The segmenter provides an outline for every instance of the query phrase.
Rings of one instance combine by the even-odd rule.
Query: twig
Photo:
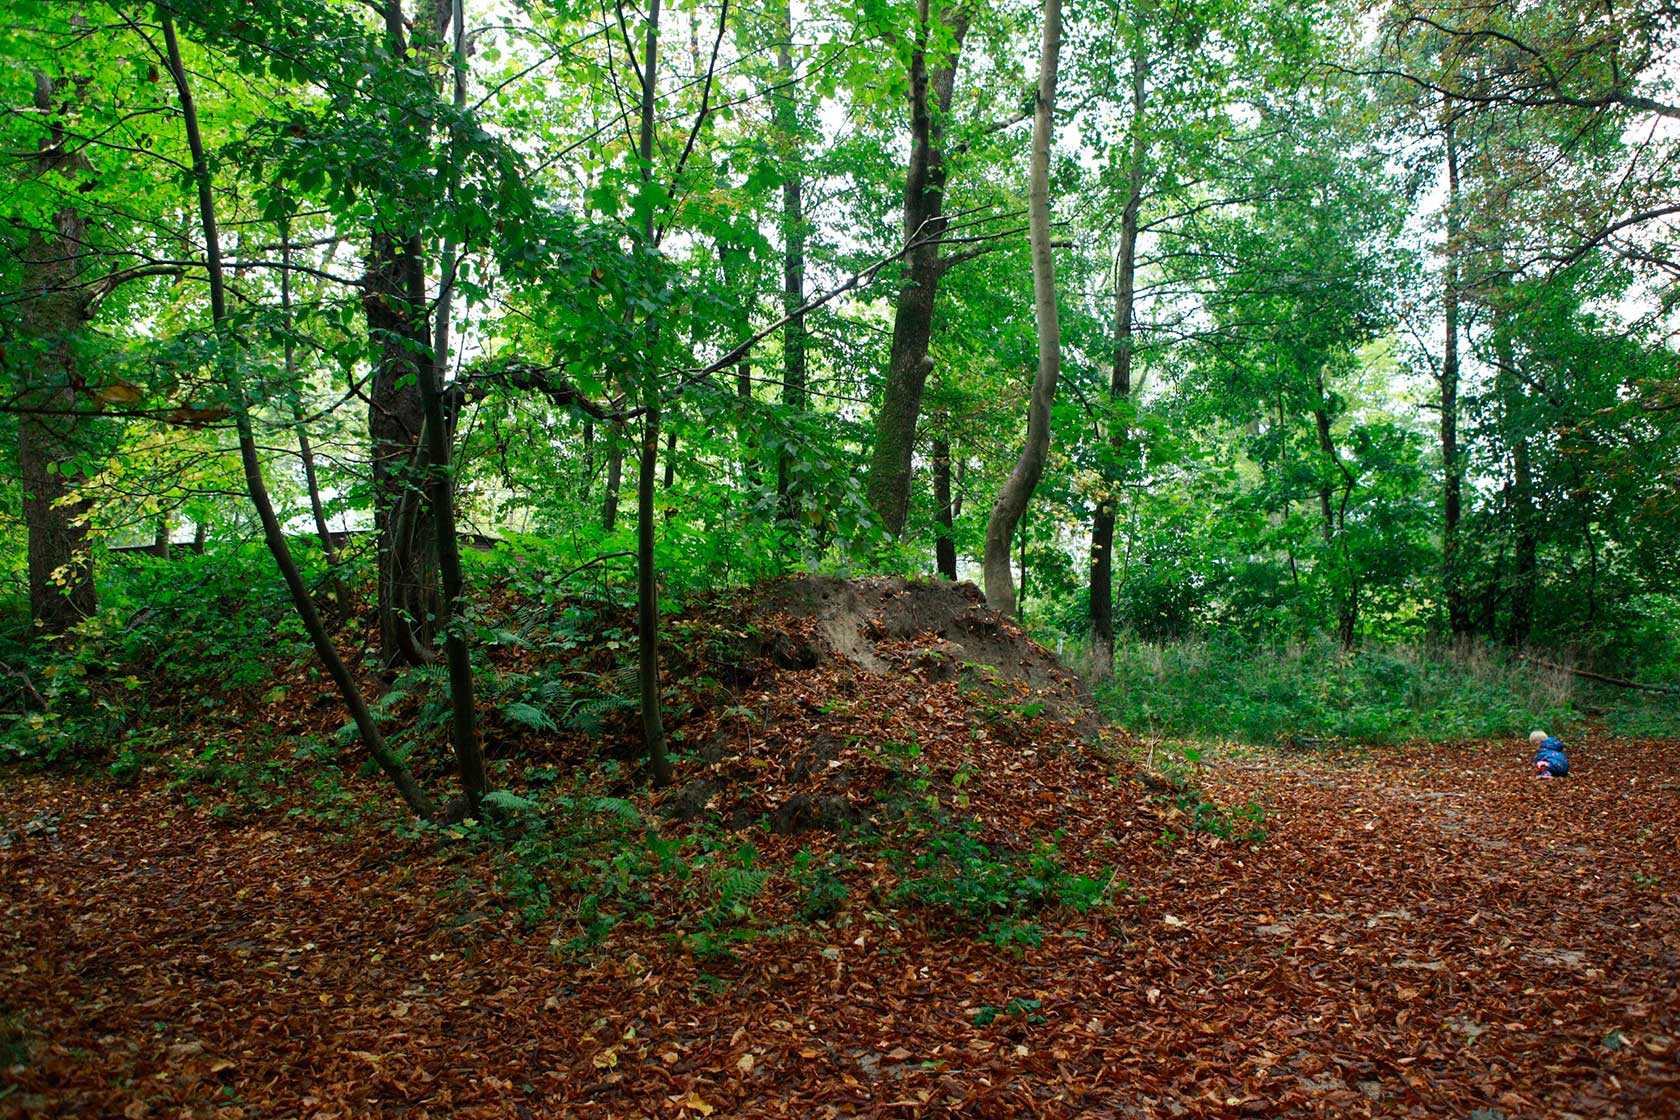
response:
[[[36,689],[28,675],[20,670],[14,668],[8,663],[0,662],[0,669],[10,676],[16,679],[43,710],[48,707],[47,702],[40,692]]]

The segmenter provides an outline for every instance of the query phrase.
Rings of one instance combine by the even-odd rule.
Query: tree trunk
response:
[[[938,534],[936,540],[936,570],[941,577],[954,581],[958,578],[956,553],[953,534],[954,526],[951,467],[951,447],[945,438],[936,436],[933,442],[933,473]]]
[[[607,436],[608,448],[607,475],[603,497],[602,522],[604,532],[610,534],[615,531],[622,485],[623,463],[623,429],[621,421],[613,421],[609,427]]]
[[[413,632],[403,612],[421,578],[421,563],[409,543],[415,534],[402,533],[406,504],[414,499],[417,485],[410,468],[417,459],[425,408],[418,388],[420,369],[415,326],[424,309],[410,306],[404,277],[408,269],[408,251],[390,232],[375,232],[370,262],[365,278],[364,308],[370,337],[377,349],[369,389],[368,421],[371,450],[373,516],[378,558],[377,608],[382,662],[390,667],[412,663]]]
[[[910,64],[911,146],[905,189],[905,238],[919,243],[906,257],[904,278],[897,300],[890,360],[866,487],[867,500],[889,534],[896,537],[902,533],[908,512],[913,451],[922,398],[932,362],[928,355],[937,289],[942,272],[939,241],[947,223],[942,210],[946,177],[943,143],[959,59],[970,16],[963,4],[940,16],[956,43],[952,55],[930,71],[927,56],[930,0],[918,0],[918,35]]]
[[[645,409],[638,474],[637,568],[638,578],[638,625],[640,704],[645,746],[654,786],[668,785],[672,775],[661,711],[657,581],[655,566],[655,526],[654,509],[661,418],[659,372],[651,363],[642,370],[642,404]],[[660,0],[649,0],[641,92],[639,155],[644,185],[652,176],[660,7]],[[654,217],[650,208],[642,232],[645,250],[652,252],[655,235]],[[646,329],[657,330],[657,323],[649,322]]]
[[[1061,32],[1061,0],[1045,0],[1043,37],[1034,120],[1029,199],[1029,225],[1033,272],[1038,360],[1031,397],[1026,442],[1012,472],[999,491],[987,525],[983,563],[987,604],[1011,617],[1017,609],[1009,561],[1009,545],[1017,522],[1021,519],[1044,468],[1049,451],[1051,412],[1059,371],[1060,338],[1050,228],[1048,176]]]
[[[338,554],[326,516],[320,490],[316,463],[303,406],[304,388],[297,365],[290,277],[290,252],[289,225],[281,223],[281,298],[284,358],[287,384],[293,391],[292,411],[307,494],[315,527],[333,583],[335,603],[339,612],[348,613],[350,606],[349,595],[340,572]]]
[[[443,634],[450,687],[453,744],[470,814],[476,817],[490,785],[477,729],[470,651],[463,627],[457,620],[465,606],[464,583],[455,518],[452,442],[442,403],[443,381],[449,355],[454,271],[458,249],[452,238],[445,241],[430,361],[422,364],[420,384],[425,418],[424,438],[427,461],[427,482],[442,589],[437,625]],[[452,0],[450,22],[455,30],[451,64],[455,109],[459,112],[465,108],[465,36],[463,0]],[[424,278],[411,260],[411,296],[424,301]],[[450,166],[459,166],[452,151]],[[455,183],[449,185],[453,202]]]
[[[772,105],[776,129],[789,145],[786,163],[792,170],[783,185],[781,222],[784,247],[782,304],[784,315],[792,316],[783,329],[783,365],[782,402],[790,417],[797,417],[808,409],[806,356],[807,336],[804,314],[794,314],[805,304],[805,250],[807,230],[803,208],[802,141],[795,97],[797,88],[791,85],[776,95]],[[779,28],[778,69],[782,82],[793,83],[791,2],[784,1],[778,10]],[[797,504],[792,494],[790,453],[784,447],[778,455],[776,476],[779,514],[784,520],[793,521]]]
[[[1321,516],[1321,533],[1326,546],[1333,545],[1336,535],[1336,526],[1334,504],[1334,488],[1329,479],[1328,468],[1337,459],[1328,409],[1323,402],[1321,381],[1320,404],[1312,410],[1317,436],[1324,462],[1321,468],[1318,492]]]
[[[586,420],[582,426],[582,456],[583,464],[580,493],[583,503],[587,505],[591,496],[595,461],[595,427],[593,422]]]
[[[1344,535],[1346,506],[1355,482],[1354,477],[1341,460],[1334,443],[1327,391],[1321,371],[1317,376],[1318,403],[1313,412],[1319,444],[1324,461],[1320,469],[1319,493],[1322,531],[1325,548],[1325,562],[1332,566],[1331,588],[1336,600],[1338,638],[1344,649],[1351,650],[1356,636],[1359,585],[1358,574],[1353,570]],[[1333,466],[1342,476],[1342,501],[1336,502],[1336,488],[1328,472]]]
[[[749,358],[744,357],[736,364],[736,398],[744,404],[749,404],[753,401],[751,363]]]
[[[19,413],[17,420],[31,619],[48,634],[61,633],[97,610],[93,563],[84,522],[87,504],[65,502],[86,478],[74,465],[81,440],[76,416],[78,372],[75,340],[88,323],[88,302],[81,281],[85,263],[86,225],[76,208],[63,206],[52,217],[52,235],[30,234],[22,260],[21,293],[24,297],[18,327],[29,353],[19,367],[31,370],[18,395],[18,404],[47,411]],[[63,130],[56,122],[35,160],[35,175],[59,174],[72,179],[92,169],[83,155],[66,151]],[[50,114],[54,85],[43,75],[37,75],[33,107]]]
[[[1516,648],[1526,644],[1532,627],[1533,604],[1538,581],[1536,526],[1530,458],[1526,395],[1516,372],[1515,345],[1503,310],[1496,308],[1494,329],[1498,369],[1495,378],[1503,437],[1510,454],[1510,473],[1507,491],[1507,507],[1513,543],[1512,569],[1507,586],[1508,611],[1505,641]]]
[[[399,213],[382,212],[375,221],[362,302],[370,339],[377,348],[368,397],[374,523],[378,558],[378,610],[381,661],[389,668],[431,661],[429,615],[435,604],[429,551],[419,544],[431,535],[430,516],[424,508],[421,434],[425,411],[420,384],[424,355],[430,351],[432,339],[423,289],[417,302],[409,279],[416,271],[425,276],[424,247],[420,237],[408,231],[400,213],[404,199],[385,199],[382,205]],[[387,48],[394,60],[410,56],[402,0],[383,0]],[[448,24],[449,2],[433,3],[434,33],[440,38]],[[423,127],[400,113],[394,127],[409,129]]]
[[[1132,87],[1131,149],[1127,175],[1127,197],[1122,212],[1115,278],[1115,343],[1109,397],[1111,408],[1128,402],[1131,392],[1137,239],[1146,154],[1146,105],[1149,56],[1143,27],[1136,28],[1133,50]],[[1092,672],[1099,677],[1112,673],[1115,632],[1113,617],[1113,547],[1119,479],[1105,471],[1105,491],[1100,497],[1093,515],[1089,596]],[[1110,417],[1109,445],[1117,468],[1123,462],[1129,440],[1126,425]]]
[[[225,283],[210,173],[195,108],[171,18],[163,16],[162,29],[171,77],[178,93],[190,152],[204,239],[213,324],[217,335],[217,360],[233,412],[247,488],[263,530],[264,539],[286,583],[294,605],[322,663],[339,690],[352,719],[374,759],[389,776],[410,808],[420,816],[431,816],[435,809],[401,760],[387,746],[359,688],[334,645],[293,558],[266,487],[246,397],[230,358],[234,341],[228,328]]]
[[[1025,620],[1025,603],[1028,593],[1028,571],[1027,558],[1029,538],[1029,511],[1024,510],[1018,527],[1019,549],[1018,571],[1019,575],[1019,589],[1017,597],[1017,620]]]
[[[1448,187],[1443,303],[1445,338],[1440,378],[1440,438],[1443,468],[1442,584],[1450,631],[1456,640],[1470,635],[1473,623],[1465,588],[1460,532],[1464,462],[1458,441],[1459,339],[1459,285],[1458,262],[1460,235],[1458,208],[1460,183],[1454,126],[1450,103],[1445,106],[1443,123]]]
[[[1527,432],[1514,432],[1511,439],[1512,489],[1513,567],[1508,620],[1507,640],[1510,645],[1518,647],[1525,645],[1532,630],[1534,604],[1538,583],[1536,512],[1534,507],[1532,473]]]
[[[739,442],[741,459],[740,466],[742,487],[751,495],[750,501],[756,502],[761,478],[759,458],[751,430],[751,413],[753,400],[751,360],[744,356],[736,366],[736,395],[740,405],[736,436]],[[778,484],[780,488],[782,475],[778,473]],[[785,490],[779,490],[779,494],[785,495]]]

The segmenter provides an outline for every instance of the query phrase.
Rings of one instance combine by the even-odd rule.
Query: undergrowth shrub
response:
[[[891,894],[894,901],[918,904],[951,917],[958,926],[978,930],[982,938],[1000,946],[1038,946],[1044,932],[1030,917],[1050,906],[1059,904],[1082,913],[1104,904],[1116,879],[1093,878],[1066,871],[1055,844],[1043,844],[1025,855],[999,851],[980,840],[978,822],[931,814],[910,824],[913,847],[907,851],[888,850],[885,854],[898,870],[900,881]]]
[[[806,847],[795,854],[788,876],[802,893],[798,909],[800,919],[813,922],[829,921],[838,915],[846,902],[849,890],[840,873],[848,869],[845,860],[832,852],[821,864]]]
[[[0,758],[49,765],[87,764],[133,748],[136,736],[159,741],[190,720],[184,713],[212,713],[235,691],[268,679],[268,657],[302,648],[303,635],[280,580],[269,575],[273,566],[261,544],[229,543],[201,554],[184,553],[171,558],[125,557],[108,565],[101,583],[101,610],[59,639],[46,640],[22,626],[0,636]]]
[[[1113,675],[1097,687],[1098,701],[1107,717],[1144,734],[1251,743],[1313,746],[1341,741],[1373,744],[1525,735],[1535,725],[1563,730],[1580,726],[1586,715],[1581,687],[1567,674],[1478,649],[1462,652],[1424,645],[1368,645],[1349,654],[1329,639],[1293,644],[1251,644],[1229,639],[1198,639],[1155,644],[1132,637],[1117,641]]]

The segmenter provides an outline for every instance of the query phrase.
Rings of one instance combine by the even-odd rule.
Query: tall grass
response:
[[[1124,637],[1117,643],[1113,675],[1094,687],[1106,718],[1136,732],[1201,740],[1263,744],[1386,743],[1522,736],[1536,726],[1569,735],[1597,719],[1607,733],[1663,737],[1680,735],[1680,698],[1587,687],[1567,672],[1529,664],[1483,648],[1456,649],[1425,643],[1368,645],[1348,654],[1330,640],[1255,645],[1218,638],[1196,638],[1162,644]]]

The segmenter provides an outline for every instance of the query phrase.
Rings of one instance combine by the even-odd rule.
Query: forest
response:
[[[769,0],[10,0],[0,34],[0,960],[0,1115],[1278,1115],[1664,1116],[1680,1104],[1680,815],[1680,10],[1657,0]],[[1564,738],[1574,776],[1539,783],[1522,744],[1534,727]]]

